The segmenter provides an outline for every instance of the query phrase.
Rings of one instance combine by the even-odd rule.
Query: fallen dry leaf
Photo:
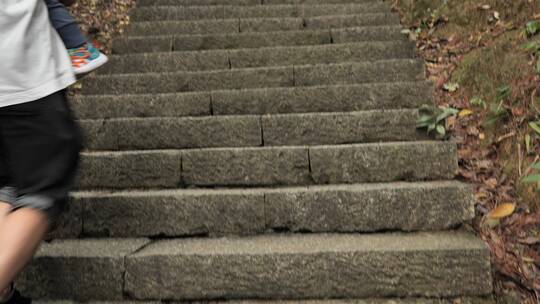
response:
[[[487,217],[490,219],[500,219],[508,216],[512,214],[515,210],[516,205],[513,203],[503,203],[498,206],[490,212],[488,213]]]

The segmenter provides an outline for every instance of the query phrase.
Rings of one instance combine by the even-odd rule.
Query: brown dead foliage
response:
[[[538,110],[534,108],[533,99],[539,97],[540,77],[531,66],[530,72],[524,72],[524,76],[519,79],[514,79],[510,85],[513,93],[503,104],[509,111],[510,115],[497,125],[496,136],[487,140],[484,123],[488,110],[475,110],[473,114],[462,117],[452,117],[447,123],[454,139],[458,141],[460,172],[460,177],[476,186],[476,218],[473,225],[478,234],[487,244],[491,251],[492,260],[498,295],[510,290],[519,294],[523,303],[540,303],[540,208],[534,208],[525,202],[519,200],[516,191],[516,179],[508,176],[504,169],[509,160],[502,156],[509,148],[521,154],[519,167],[521,172],[526,170],[526,159],[540,154],[538,141],[533,156],[525,155],[523,146],[513,147],[518,142],[517,138],[527,127],[527,122],[538,118]],[[448,17],[440,16],[407,24],[412,34],[421,23],[429,28],[412,37],[416,40],[419,53],[427,62],[428,78],[434,82],[436,89],[436,103],[440,106],[449,106],[460,109],[471,108],[470,99],[466,89],[451,93],[443,89],[444,84],[450,81],[452,74],[460,64],[464,56],[479,48],[489,48],[499,36],[511,30],[523,28],[525,20],[506,22],[499,20],[490,25],[483,31],[461,33],[461,39],[456,35],[445,37],[434,35],[436,29],[449,21]],[[487,214],[500,203],[517,203],[517,210],[509,217],[505,218],[495,227],[491,228],[485,224]],[[410,12],[403,12],[400,0],[393,0],[394,9],[404,15]]]
[[[129,22],[128,10],[135,5],[135,0],[78,0],[70,9],[73,15],[78,21],[82,31],[88,35],[88,38],[97,43],[100,48],[105,52],[109,52],[111,48],[112,37],[122,33]]]

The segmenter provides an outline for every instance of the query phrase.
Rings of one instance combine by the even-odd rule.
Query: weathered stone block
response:
[[[216,149],[194,150],[183,152],[183,170],[182,175],[184,183],[188,185],[213,186],[238,185],[274,185],[305,184],[310,182],[307,148],[235,148],[231,149]]]
[[[108,239],[106,240],[77,240],[55,241],[43,244],[33,261],[18,278],[17,286],[24,294],[35,298],[46,299],[71,299],[80,301],[97,300],[123,300],[123,292],[125,265],[124,261],[125,257],[144,246],[148,241],[144,239],[132,239],[126,240]]]
[[[425,139],[429,138],[425,132],[417,131],[416,126],[418,115],[417,110],[387,110],[383,111],[374,111],[354,112],[294,114],[274,115],[265,115],[262,119],[262,125],[265,145],[313,145],[338,144],[395,141],[407,141]]]
[[[163,298],[179,300],[200,299],[243,299],[248,298],[285,299],[399,297],[442,297],[486,295],[492,292],[489,252],[484,244],[472,235],[451,232],[446,233],[393,234],[373,235],[302,235],[268,236],[234,239],[203,239],[177,240],[157,242],[127,258],[126,291],[136,299]]]
[[[313,178],[317,184],[344,183],[380,182],[401,181],[432,180],[442,180],[454,178],[458,170],[456,144],[449,142],[436,142],[392,143],[311,147],[309,152]]]
[[[118,237],[151,236],[184,236],[237,234],[237,235],[261,233],[265,230],[264,207],[264,193],[260,191],[248,190],[179,190],[175,191],[125,192],[112,194],[102,193],[84,193],[76,196],[76,201],[85,206],[84,219],[84,230],[85,234]]]
[[[137,188],[164,187],[168,188],[175,187],[180,183],[181,159],[179,151],[138,151],[136,152],[101,152],[83,153],[82,156],[79,175],[77,184],[80,189],[99,188]]]

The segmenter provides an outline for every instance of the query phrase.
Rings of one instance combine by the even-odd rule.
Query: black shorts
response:
[[[52,225],[63,210],[68,201],[69,193],[73,185],[77,169],[82,142],[81,130],[74,120],[72,113],[68,106],[65,91],[61,91],[36,101],[5,107],[0,107],[0,201],[11,205],[13,210],[24,208],[34,208],[45,212]]]

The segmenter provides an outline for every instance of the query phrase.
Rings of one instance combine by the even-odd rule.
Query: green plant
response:
[[[479,107],[486,109],[487,107],[486,102],[481,98],[477,97],[473,97],[470,101],[470,103],[472,106]]]
[[[440,137],[446,135],[446,118],[457,115],[459,111],[456,109],[445,107],[436,108],[427,106],[423,106],[420,110],[420,116],[417,122],[417,128],[426,129],[428,134],[434,131]]]
[[[522,181],[522,182],[527,183],[535,183],[537,188],[537,191],[540,191],[540,174],[536,173],[534,173],[526,176]],[[533,169],[540,170],[540,162],[538,162],[534,164],[532,166]]]
[[[532,36],[539,32],[540,32],[540,21],[531,21],[527,23],[524,30],[524,34],[529,37],[530,36]]]
[[[537,42],[533,41],[526,44],[522,47],[527,51],[530,52],[535,56],[536,60],[535,69],[538,74],[540,74],[540,44]]]
[[[508,100],[511,94],[511,89],[509,85],[504,85],[497,89],[496,99],[496,103],[490,105],[486,119],[485,124],[486,126],[492,125],[496,123],[509,115],[508,110],[504,106],[504,101]]]

